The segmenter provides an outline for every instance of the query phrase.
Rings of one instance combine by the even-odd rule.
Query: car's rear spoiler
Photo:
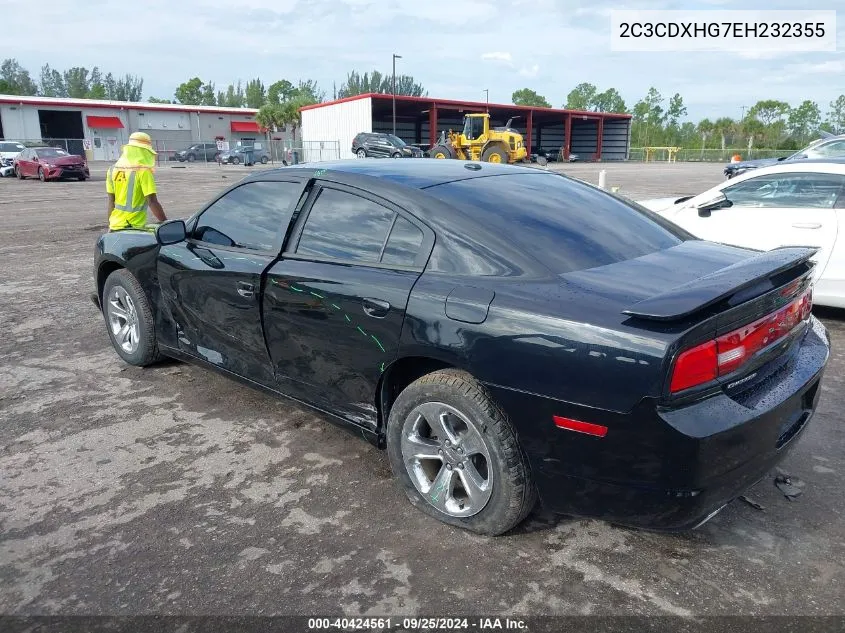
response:
[[[803,264],[809,270],[813,265],[809,260],[819,249],[814,247],[783,247],[756,255],[710,274],[639,302],[624,310],[623,314],[639,318],[661,321],[669,321],[680,320],[763,282],[772,277]],[[746,298],[747,301],[765,292],[765,287],[760,292]]]

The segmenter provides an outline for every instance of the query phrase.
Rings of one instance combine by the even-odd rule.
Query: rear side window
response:
[[[323,189],[314,202],[303,229],[296,252],[299,254],[363,262],[379,262],[386,238],[392,227],[395,214],[394,212],[363,197],[332,189]]]
[[[409,266],[413,266],[423,242],[423,234],[420,229],[407,220],[401,217],[397,217],[386,244],[382,258],[382,263]]]
[[[298,182],[254,182],[243,185],[227,193],[201,214],[192,233],[192,238],[209,244],[263,251],[278,251],[292,216],[294,202],[302,187]]]
[[[595,188],[559,175],[540,172],[536,174],[517,174],[475,178],[429,187],[425,191],[464,213],[485,234],[507,236],[509,245],[539,261],[553,272],[559,274],[601,266],[639,257],[675,246],[688,237],[686,233],[643,209]]]

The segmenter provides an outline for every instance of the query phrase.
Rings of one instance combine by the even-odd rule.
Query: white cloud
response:
[[[821,74],[834,74],[845,73],[845,60],[830,60],[819,63],[812,63],[796,64],[788,66],[787,70],[800,74],[802,73]]]
[[[539,73],[539,65],[535,64],[529,67],[524,67],[520,69],[519,74],[524,77],[533,78],[537,77]]]
[[[481,54],[481,59],[487,61],[498,61],[510,63],[512,62],[512,57],[511,53],[507,52],[501,52],[495,51]]]

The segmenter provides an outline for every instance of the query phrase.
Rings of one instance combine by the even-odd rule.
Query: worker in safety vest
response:
[[[108,196],[108,213],[109,229],[113,231],[130,228],[144,228],[147,223],[147,208],[151,211],[159,223],[167,220],[163,209],[156,195],[156,185],[153,173],[156,152],[153,150],[150,136],[142,131],[130,134],[129,141],[122,149],[121,157],[107,173],[106,188]]]

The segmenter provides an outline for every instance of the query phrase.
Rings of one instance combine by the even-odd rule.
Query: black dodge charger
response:
[[[116,352],[128,363],[147,367],[165,356],[205,366],[260,389],[304,403],[387,451],[393,471],[414,507],[447,523],[487,534],[500,534],[519,524],[539,499],[549,510],[658,529],[695,528],[765,475],[799,439],[815,409],[830,348],[826,330],[811,314],[811,249],[797,247],[758,252],[698,240],[637,205],[565,176],[525,167],[421,159],[414,161],[345,161],[260,172],[234,185],[186,221],[169,221],[152,232],[128,230],[104,234],[95,245],[95,297]]]

